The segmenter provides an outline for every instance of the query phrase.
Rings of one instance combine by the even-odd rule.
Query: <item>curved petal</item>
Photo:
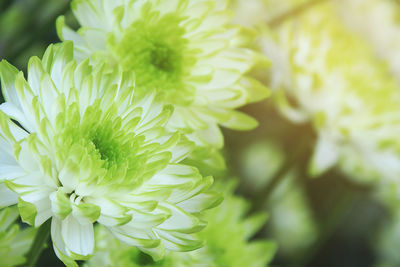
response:
[[[61,220],[57,218],[53,217],[51,224],[51,235],[53,246],[54,251],[57,256],[63,263],[69,267],[76,267],[78,266],[73,259],[69,258],[61,233]]]
[[[18,200],[18,195],[9,189],[8,189],[4,183],[0,183],[0,208],[6,207],[12,205],[17,204]]]
[[[76,220],[73,216],[69,215],[66,219],[61,222],[61,235],[67,249],[71,252],[78,255],[87,256],[93,253],[94,245],[94,239],[93,224],[88,221],[88,223],[83,225]]]

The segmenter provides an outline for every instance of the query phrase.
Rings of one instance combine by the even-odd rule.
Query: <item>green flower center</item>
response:
[[[176,73],[181,73],[181,61],[179,53],[172,48],[165,44],[154,44],[154,48],[151,50],[150,57],[150,62],[155,68],[158,71],[171,74]],[[179,77],[174,77],[177,78]]]
[[[193,64],[193,60],[187,54],[187,40],[183,37],[185,30],[179,25],[182,19],[174,14],[168,14],[161,17],[156,13],[145,10],[142,15],[143,19],[136,21],[124,30],[122,38],[118,39],[111,35],[108,41],[108,46],[117,64],[122,65],[125,70],[133,70],[136,75],[136,90],[142,94],[149,90],[156,90],[157,94],[161,99],[174,104],[186,103],[191,100],[192,94],[184,83],[185,70]]]
[[[112,173],[119,169],[123,168],[128,169],[136,164],[134,164],[139,139],[138,141],[133,134],[125,133],[123,129],[119,129],[118,123],[114,124],[112,120],[99,120],[99,122],[88,121],[78,125],[69,125],[65,131],[61,134],[64,144],[65,145],[69,143],[73,152],[80,151],[78,152],[90,157],[91,163],[96,163],[97,167],[104,169]]]
[[[101,183],[112,184],[124,186],[134,186],[141,182],[141,173],[144,171],[142,167],[147,160],[147,157],[140,155],[139,150],[144,141],[142,137],[136,135],[130,131],[124,129],[121,125],[121,119],[115,112],[116,107],[112,107],[104,113],[99,107],[99,102],[92,106],[88,107],[83,117],[78,120],[71,120],[56,137],[56,146],[60,162],[65,162],[71,159],[80,170],[81,173],[86,173],[82,179],[89,179]],[[70,112],[76,118],[79,116],[76,110]]]
[[[122,147],[118,141],[113,139],[112,133],[109,128],[98,127],[91,131],[88,137],[88,141],[93,144],[100,157],[104,162],[105,168],[109,168],[113,165],[115,165],[121,162],[126,158],[128,151]]]
[[[79,109],[75,105],[71,105],[67,113],[67,123],[60,127],[61,131],[54,137],[57,161],[62,169],[67,165],[76,172],[75,174],[83,181],[92,182],[99,185],[112,186],[115,188],[123,188],[126,190],[132,190],[154,175],[154,173],[163,168],[167,165],[170,159],[170,153],[162,151],[160,143],[150,143],[146,142],[145,136],[136,134],[132,126],[138,117],[132,118],[132,121],[125,121],[117,114],[118,106],[114,104],[106,110],[100,109],[100,99],[92,105],[88,107],[82,117],[79,113]]]

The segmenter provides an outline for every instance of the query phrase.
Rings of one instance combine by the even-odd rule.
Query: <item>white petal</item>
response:
[[[216,197],[214,193],[200,193],[200,194],[176,204],[176,205],[182,209],[187,212],[193,213],[200,212],[214,205],[220,201],[220,198]]]
[[[72,3],[71,8],[75,16],[79,22],[83,27],[90,27],[102,29],[107,28],[107,20],[102,19],[100,6],[98,3],[89,1],[76,1]]]
[[[1,208],[16,204],[18,200],[18,195],[6,187],[4,183],[0,183],[0,208]]]
[[[55,217],[52,218],[51,227],[51,236],[55,252],[56,253],[58,258],[61,258],[59,254],[60,253],[67,255],[67,250],[66,252],[65,244],[62,238],[61,233],[61,220]]]
[[[136,229],[133,227],[129,227],[128,225],[124,225],[122,226],[109,228],[115,237],[124,242],[132,246],[143,247],[153,248],[159,245],[160,244],[160,240],[156,237],[152,231],[145,231],[142,229]]]
[[[79,255],[85,256],[89,255],[93,253],[94,245],[94,239],[93,224],[89,223],[84,225],[80,224],[73,216],[69,215],[66,219],[62,221],[61,226],[61,234],[64,241],[67,249],[72,252]]]
[[[41,225],[43,223],[49,219],[53,214],[51,208],[50,200],[48,196],[47,196],[37,201],[33,202],[34,205],[35,203],[37,213],[35,219],[34,225],[37,226]]]
[[[160,206],[164,207],[170,210],[171,214],[171,216],[161,224],[157,227],[157,228],[165,230],[186,230],[194,228],[199,224],[200,220],[196,217],[173,205],[171,205],[167,203],[160,203]]]
[[[5,100],[12,103],[19,108],[21,108],[21,104],[19,100],[19,98],[16,92],[15,83],[16,76],[18,75],[19,71],[13,66],[9,63],[4,60],[0,62],[0,77],[2,85],[2,90]]]
[[[222,148],[224,141],[223,136],[220,129],[219,128],[216,124],[209,124],[209,128],[202,130],[197,130],[195,133],[201,140],[218,148]]]
[[[55,84],[50,76],[50,75],[47,74],[42,77],[40,84],[39,90],[41,102],[42,104],[47,117],[48,118],[50,119],[50,122],[55,123],[55,119],[58,114],[57,113],[56,107],[53,106],[56,105],[56,99],[59,93],[57,89]],[[58,78],[58,83],[61,83],[61,77]],[[57,73],[59,74],[55,74],[53,75],[61,76],[61,74]]]
[[[187,183],[191,183],[195,180],[201,179],[201,177],[196,169],[190,166],[177,164],[169,164],[166,168],[154,175],[147,183],[157,186],[163,186],[167,185],[171,186],[175,185],[179,185]]]
[[[37,57],[33,57],[29,60],[28,65],[28,83],[35,94],[39,94],[40,82],[42,78],[42,77],[45,73],[41,60]]]
[[[16,106],[16,105],[11,102],[5,102],[0,105],[0,110],[4,112],[6,115],[18,121],[23,127],[29,131],[33,131],[35,129],[31,122],[29,122],[22,110]],[[26,131],[25,133],[21,128],[20,135],[14,137],[18,140],[22,139],[28,135]]]
[[[26,172],[21,168],[18,165],[2,164],[2,161],[0,161],[0,181],[2,181],[6,179],[8,180],[12,180],[15,178],[20,177],[26,175]],[[2,156],[0,154],[0,160],[2,160]],[[1,154],[1,149],[0,152]]]
[[[312,175],[317,175],[323,172],[333,166],[337,162],[339,153],[338,148],[333,141],[323,134],[321,134],[316,145],[311,165],[310,171]]]
[[[98,198],[94,199],[91,199],[90,202],[100,207],[101,208],[101,212],[100,216],[97,221],[101,224],[108,226],[113,226],[118,225],[122,223],[126,223],[131,220],[131,215],[126,214],[126,209],[122,206],[118,204],[118,203],[107,198]]]

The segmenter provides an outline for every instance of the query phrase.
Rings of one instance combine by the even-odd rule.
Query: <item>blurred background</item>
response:
[[[268,221],[254,238],[265,238],[277,241],[278,250],[270,266],[388,266],[400,266],[400,215],[377,198],[374,185],[350,179],[337,167],[331,168],[316,178],[310,178],[308,167],[317,140],[317,136],[313,122],[293,123],[280,113],[273,101],[268,100],[246,106],[241,109],[256,118],[260,124],[257,129],[247,132],[224,130],[225,140],[224,153],[228,171],[214,170],[203,168],[203,173],[211,173],[218,179],[225,177],[236,177],[241,180],[237,193],[252,202],[252,212],[265,211],[270,215]],[[59,41],[55,27],[55,20],[59,15],[66,14],[67,23],[76,29],[79,25],[74,19],[67,0],[0,0],[0,59],[5,59],[25,72],[29,58],[34,55],[41,56],[48,45]],[[250,1],[232,1],[232,7],[246,8],[255,16],[235,15],[236,21],[251,27],[257,23],[263,23],[273,28],[288,19],[295,17],[328,1],[294,1],[290,0]],[[54,255],[53,250],[50,246],[42,255],[37,266],[63,266]],[[399,5],[396,0],[380,0]],[[267,75],[260,75],[261,79],[269,80]],[[261,1],[263,8],[258,8]],[[1,95],[1,102],[5,101]]]

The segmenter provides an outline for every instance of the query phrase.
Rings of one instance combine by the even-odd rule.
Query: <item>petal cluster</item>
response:
[[[366,43],[343,24],[337,14],[333,3],[322,3],[304,11],[293,18],[289,18],[271,30],[264,30],[264,36],[261,46],[265,53],[272,56],[274,64],[271,74],[271,87],[276,88],[275,98],[281,110],[287,117],[296,122],[311,122],[319,136],[310,172],[315,175],[337,164],[348,174],[354,178],[363,177],[364,181],[385,177],[395,181],[400,173],[400,154],[398,138],[400,117],[399,107],[400,95],[399,86],[391,75],[386,64],[376,59],[372,50]]]
[[[179,252],[169,252],[162,261],[155,262],[135,248],[128,247],[115,239],[102,227],[96,228],[96,236],[101,237],[96,244],[97,248],[96,253],[84,266],[91,267],[97,266],[101,264],[104,266],[126,266],[130,267],[149,266],[178,267],[187,267],[191,266],[200,267],[204,266],[213,267],[225,266],[234,267],[248,266],[257,267],[267,266],[273,255],[275,253],[276,247],[274,243],[266,240],[248,241],[260,228],[265,223],[266,219],[265,214],[256,214],[251,216],[247,216],[249,205],[244,199],[233,195],[235,184],[230,181],[216,183],[216,189],[220,191],[224,192],[224,202],[218,207],[204,213],[203,218],[209,221],[209,225],[202,231],[198,233],[205,241],[205,246],[201,249],[185,253]]]
[[[149,87],[157,91],[157,100],[173,104],[175,110],[168,125],[169,129],[179,129],[200,146],[211,145],[220,149],[224,140],[217,124],[230,128],[243,130],[253,128],[257,125],[256,120],[234,109],[249,103],[265,98],[268,92],[264,86],[248,74],[255,66],[265,66],[266,60],[259,54],[248,48],[254,38],[251,32],[230,24],[231,15],[227,8],[227,1],[201,1],[179,0],[168,1],[152,0],[127,0],[107,1],[77,0],[72,2],[72,9],[81,26],[76,33],[65,25],[63,16],[58,21],[58,32],[62,40],[71,40],[75,43],[76,57],[80,61],[89,57],[93,64],[99,61],[106,61],[115,66],[119,64],[126,70],[133,70],[137,75],[138,95],[147,95]]]
[[[192,235],[207,224],[196,215],[201,211],[219,203],[220,198],[214,193],[207,190],[213,182],[212,177],[202,177],[196,169],[180,163],[192,149],[192,143],[177,133],[169,133],[164,127],[173,111],[172,107],[155,101],[154,93],[138,99],[134,95],[134,76],[132,72],[124,72],[117,68],[112,71],[103,63],[91,68],[87,59],[77,64],[73,57],[72,42],[49,46],[42,60],[34,57],[28,63],[28,80],[6,61],[0,62],[0,69],[3,90],[6,102],[0,106],[0,138],[3,149],[0,173],[1,181],[18,196],[18,206],[22,220],[37,227],[51,218],[51,234],[56,254],[68,265],[75,266],[74,260],[86,259],[93,253],[94,245],[93,223],[97,222],[105,226],[119,239],[150,254],[156,259],[161,258],[166,249],[180,251],[197,249],[203,242]],[[0,198],[3,204],[11,192],[7,191]]]

